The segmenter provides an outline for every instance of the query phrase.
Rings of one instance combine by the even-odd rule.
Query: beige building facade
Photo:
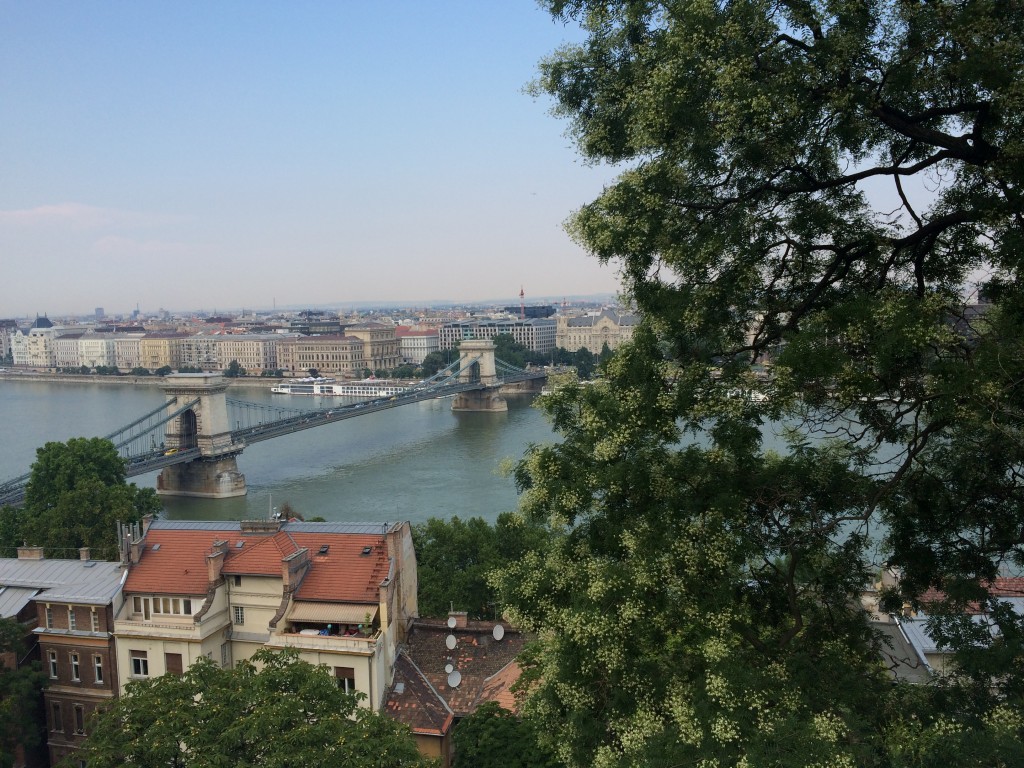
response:
[[[362,525],[273,521],[198,523],[160,521],[143,531],[127,531],[122,555],[129,564],[122,607],[113,622],[121,689],[129,680],[180,673],[202,655],[226,667],[252,656],[259,648],[295,649],[303,660],[328,667],[342,689],[367,695],[362,705],[379,710],[393,675],[398,646],[404,641],[417,611],[415,558],[409,524]]]
[[[632,339],[634,329],[639,321],[639,316],[606,309],[596,315],[566,316],[557,316],[557,346],[572,352],[585,348],[598,355],[606,345],[612,351]]]
[[[361,378],[369,363],[364,356],[364,341],[354,336],[324,335],[322,336],[294,336],[282,340],[278,351],[280,367],[287,375],[306,376],[309,370],[313,369],[324,375],[336,375],[348,378]]]

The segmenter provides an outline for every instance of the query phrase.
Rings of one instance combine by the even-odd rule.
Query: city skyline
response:
[[[382,8],[351,5],[194,4],[109,6],[85,3],[7,5],[1,12],[12,43],[0,51],[0,94],[13,117],[0,126],[0,139],[8,149],[0,163],[0,252],[5,253],[0,316],[86,315],[101,305],[111,315],[132,311],[313,305],[466,303],[516,295],[523,284],[528,298],[617,293],[615,265],[601,266],[570,241],[561,224],[572,211],[595,197],[615,175],[614,168],[584,166],[547,103],[523,93],[541,58],[580,36],[577,30],[557,24],[533,4],[395,3]]]

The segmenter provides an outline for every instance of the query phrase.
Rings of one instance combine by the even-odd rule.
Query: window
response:
[[[47,605],[45,609],[45,624],[47,629],[53,628],[53,612],[51,606]]]
[[[149,675],[147,651],[130,651],[131,667],[132,677],[148,677]]]
[[[80,704],[75,704],[74,707],[75,729],[75,734],[85,734],[85,715],[84,706]]]
[[[74,681],[80,681],[80,673],[79,654],[75,652],[70,653],[71,669],[71,679]]]
[[[73,631],[77,629],[77,624],[75,611],[73,607],[69,606],[68,609],[68,625],[69,629]]]
[[[192,615],[192,602],[190,598],[168,597],[146,597],[134,596],[133,601],[133,612],[136,616],[141,614],[147,621],[152,615]]]
[[[99,614],[94,608],[91,613],[91,628],[92,632],[96,633],[100,632]]]
[[[63,732],[63,726],[61,706],[59,702],[51,702],[51,730],[55,732]]]
[[[49,673],[50,679],[56,679],[58,676],[58,669],[57,652],[53,650],[49,650],[47,653],[48,659]]]
[[[233,582],[234,586],[239,587],[241,586],[242,580],[241,582],[242,578],[241,575],[235,575],[233,578]]]
[[[233,610],[233,623],[236,625],[244,625],[244,607],[239,606],[235,606]]]
[[[178,676],[183,675],[183,669],[182,654],[172,653],[165,653],[165,665],[166,673]]]
[[[93,655],[94,673],[94,679],[95,683],[100,684],[104,683],[103,672],[103,658],[99,655]]]
[[[356,691],[354,675],[354,668],[344,667],[334,667],[335,675],[338,688],[342,689],[345,693],[353,693]]]

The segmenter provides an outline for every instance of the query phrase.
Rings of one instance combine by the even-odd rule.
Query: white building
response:
[[[437,330],[415,330],[400,326],[395,330],[399,343],[399,350],[402,357],[406,362],[416,365],[421,364],[427,355],[440,349],[439,335]]]
[[[511,335],[514,340],[533,352],[546,352],[554,349],[556,345],[556,321],[552,318],[518,319],[482,319],[474,318],[441,325],[439,329],[439,349],[453,349],[456,343],[464,339],[490,339],[502,334]]]

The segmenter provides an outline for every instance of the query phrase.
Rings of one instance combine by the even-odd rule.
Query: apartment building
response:
[[[79,339],[79,352],[80,364],[93,368],[100,366],[111,367],[116,366],[116,349],[115,340],[108,334],[86,333]]]
[[[323,335],[321,336],[292,336],[281,340],[278,352],[279,367],[289,375],[305,376],[310,369],[315,369],[323,375],[335,375],[347,378],[360,378],[370,363],[364,355],[364,341],[356,336]]]
[[[534,352],[548,352],[556,347],[556,320],[551,318],[517,319],[488,319],[472,318],[442,325],[439,329],[439,349],[451,349],[462,339],[491,339],[498,335],[505,334],[512,336],[514,340]]]
[[[399,352],[399,344],[396,334],[396,326],[372,322],[349,326],[345,330],[345,335],[360,339],[363,343],[363,357],[367,362],[367,366],[373,370],[389,370],[401,364],[403,361]]]
[[[181,365],[181,351],[184,340],[189,338],[188,334],[170,331],[148,333],[139,339],[140,365],[152,371],[164,367],[176,369]]]
[[[113,623],[121,688],[127,681],[165,674],[180,674],[202,654],[227,667],[263,648],[295,648],[303,659],[332,669],[340,687],[367,694],[363,705],[379,710],[393,674],[398,645],[404,641],[417,611],[415,558],[409,523],[371,525],[269,521],[215,522],[154,522],[146,530],[126,529],[122,555],[130,567],[124,587],[124,601]]]
[[[440,349],[439,336],[437,330],[416,330],[403,326],[397,326],[396,331],[396,336],[399,342],[400,355],[406,363],[417,365],[421,364],[427,355]]]
[[[106,705],[118,692],[116,665],[111,631],[113,614],[118,607],[123,569],[122,564],[91,560],[87,549],[81,550],[79,560],[44,559],[41,546],[18,548],[18,558],[0,559],[0,598],[6,598],[8,603],[0,613],[28,618],[24,611],[31,610],[31,620],[25,624],[32,628],[37,647],[34,652],[48,678],[44,694],[48,753],[51,766],[75,751],[86,737],[90,718],[96,709]]]
[[[219,369],[227,369],[232,361],[236,360],[248,373],[259,374],[265,371],[273,371],[279,369],[279,347],[284,337],[279,334],[234,334],[217,336]]]

